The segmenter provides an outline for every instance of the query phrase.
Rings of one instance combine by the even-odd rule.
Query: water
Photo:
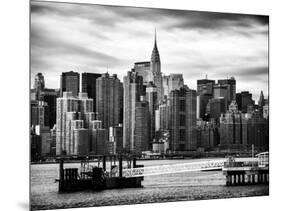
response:
[[[269,195],[269,185],[239,186],[225,187],[225,178],[221,171],[197,172],[189,172],[145,177],[142,183],[144,188],[129,189],[107,190],[97,192],[87,191],[74,193],[58,194],[58,183],[53,182],[59,177],[59,164],[41,164],[37,165],[31,165],[31,207],[33,210],[38,209],[53,209],[77,207],[102,206],[131,204],[176,201],[196,200],[237,197]],[[198,160],[167,160],[139,161],[138,164],[142,164],[146,166],[162,165],[176,163],[194,162]],[[65,164],[65,167],[81,167],[77,162],[70,164]]]

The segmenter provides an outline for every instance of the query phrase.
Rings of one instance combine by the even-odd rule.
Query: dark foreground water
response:
[[[31,210],[44,209],[53,209],[77,207],[120,205],[142,203],[164,202],[175,201],[198,200],[224,198],[269,195],[269,185],[239,186],[225,187],[225,178],[220,171],[198,172],[189,172],[145,177],[143,183],[144,188],[111,190],[107,190],[96,192],[87,191],[74,193],[58,194],[58,183],[54,183],[55,179],[58,178],[58,164],[41,164],[37,165],[31,165]],[[176,163],[194,162],[199,160],[165,160],[155,161],[141,161],[137,163],[147,166],[160,165]],[[81,164],[65,164],[65,167],[79,167]]]

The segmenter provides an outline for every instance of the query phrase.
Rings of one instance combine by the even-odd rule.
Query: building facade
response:
[[[102,122],[103,128],[107,129],[112,126],[116,126],[121,122],[120,119],[120,99],[123,94],[119,91],[123,90],[119,87],[123,86],[115,73],[112,77],[108,75],[110,74],[106,73],[101,77],[97,78],[96,83],[96,100],[97,98],[96,106],[96,110],[99,116],[99,118]]]
[[[63,92],[72,92],[73,96],[76,97],[78,96],[80,85],[80,74],[78,72],[70,71],[68,72],[64,72],[61,74],[60,85],[60,95],[62,98]]]
[[[195,150],[196,148],[197,135],[196,126],[196,91],[185,88],[181,88],[180,90],[175,90],[170,93],[170,129],[171,133],[170,148],[173,151],[178,151]]]

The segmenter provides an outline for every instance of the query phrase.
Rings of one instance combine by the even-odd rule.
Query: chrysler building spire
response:
[[[157,40],[156,33],[156,29],[155,27],[155,32],[154,45],[151,57],[151,62],[159,62],[160,64],[160,57],[159,52],[157,46]]]
[[[151,58],[151,69],[153,76],[153,82],[156,86],[157,90],[157,102],[159,103],[162,101],[163,97],[163,91],[162,80],[161,65],[159,52],[157,47],[156,30],[155,28],[154,48],[153,46],[153,48]]]

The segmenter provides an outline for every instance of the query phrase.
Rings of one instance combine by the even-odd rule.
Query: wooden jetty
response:
[[[268,152],[264,152],[266,153],[262,153],[258,154],[258,161],[242,162],[238,162],[233,159],[234,158],[229,158],[227,162],[224,163],[223,172],[223,173],[226,177],[226,186],[243,185],[264,184],[268,184],[269,182],[269,171]]]
[[[94,166],[89,164],[93,163],[93,160],[88,160],[86,159],[81,161],[81,165],[80,169],[76,168],[64,168],[64,160],[60,158],[59,171],[59,179],[57,180],[59,183],[59,193],[72,192],[77,191],[90,190],[95,191],[107,189],[132,188],[138,188],[142,187],[143,177],[139,177],[131,178],[123,177],[123,162],[126,161],[128,162],[128,166],[133,168],[142,167],[144,165],[136,165],[136,158],[127,158],[123,161],[123,156],[100,156],[94,161],[98,164]],[[107,171],[106,165],[108,160],[110,163],[110,171]],[[117,165],[117,159],[119,165]],[[102,163],[102,166],[99,164]]]

